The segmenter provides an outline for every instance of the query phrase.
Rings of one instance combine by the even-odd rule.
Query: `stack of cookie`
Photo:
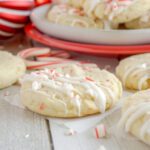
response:
[[[148,0],[77,0],[79,1],[73,0],[54,0],[55,4],[51,6],[50,10],[47,15],[50,22],[67,25],[73,26],[77,26],[89,28],[94,28],[92,27],[103,29],[130,29],[149,28],[150,26],[150,1]]]

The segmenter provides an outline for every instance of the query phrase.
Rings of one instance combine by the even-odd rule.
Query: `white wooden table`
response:
[[[136,144],[129,140],[128,142],[120,141],[114,136],[109,140],[105,139],[97,140],[92,136],[90,132],[80,133],[82,134],[77,134],[73,136],[68,136],[64,135],[65,129],[57,124],[52,123],[46,119],[41,116],[34,113],[26,110],[20,109],[9,104],[1,98],[3,93],[3,89],[0,92],[0,150],[98,150],[99,145],[104,145],[107,150],[128,150],[132,149],[143,150],[150,150],[148,146],[144,145],[136,147]],[[22,37],[24,36],[20,36],[13,40],[5,42],[1,42],[0,48],[8,50],[14,53],[24,48],[33,46],[30,40]],[[95,57],[90,56],[80,55],[80,59],[91,59],[89,60],[100,62],[100,66],[104,66],[109,64],[109,59],[104,62],[103,58]],[[112,125],[113,120],[109,119],[106,120],[107,125]],[[113,69],[117,64],[118,60],[114,60],[114,64],[111,64]]]

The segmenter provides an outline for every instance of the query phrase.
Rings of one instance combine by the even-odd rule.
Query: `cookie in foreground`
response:
[[[99,113],[104,113],[108,109],[109,109],[117,103],[120,98],[122,94],[122,87],[120,81],[111,73],[105,70],[100,70],[96,65],[82,64],[67,64],[58,66],[48,69],[30,73],[26,75],[22,78],[21,97],[23,104],[29,109],[40,114],[53,117],[61,117],[66,118],[87,116]]]
[[[120,120],[118,125],[119,127],[124,129],[125,131],[130,133],[135,136],[142,141],[149,145],[150,145],[150,90],[144,90],[146,91],[141,91],[125,99],[122,111],[122,116]]]

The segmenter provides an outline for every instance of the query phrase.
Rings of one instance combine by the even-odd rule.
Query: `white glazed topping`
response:
[[[122,117],[121,120],[120,120],[118,125],[120,126],[118,127],[122,127],[125,128],[126,132],[129,132],[131,128],[131,127],[136,120],[147,114],[148,111],[149,113],[150,109],[150,102],[145,102],[135,105],[129,107],[126,112],[124,112]],[[144,139],[146,134],[150,134],[148,132],[150,125],[150,120],[146,120],[143,125],[140,131],[140,135],[141,137],[139,138]]]
[[[126,9],[129,7],[127,6],[129,6],[135,1],[133,0],[105,0],[106,4],[106,9],[105,14],[108,15],[108,18],[110,21],[116,16],[122,12]]]
[[[77,9],[73,8],[70,7],[64,4],[59,5],[57,7],[57,5],[53,7],[50,13],[56,15],[54,22],[58,24],[60,20],[64,15],[77,16],[83,16],[83,12]],[[89,24],[85,21],[84,20],[79,18],[78,20],[76,16],[73,20],[72,18],[72,21],[71,26],[75,26],[77,23],[81,23],[81,24],[85,26],[83,27],[89,27]],[[66,17],[65,20],[68,21],[66,20],[71,21],[69,20],[71,19]]]
[[[106,9],[105,14],[109,16],[109,20],[111,20],[116,16],[129,7],[135,0],[105,0],[106,2]]]
[[[143,140],[146,134],[150,135],[150,120],[148,120],[148,121],[144,123],[141,129],[141,131],[140,135]]]
[[[79,15],[81,13],[78,9],[72,8],[64,4],[60,4],[62,5],[57,5],[52,7],[50,11],[51,14],[56,15],[60,15],[61,16],[66,14],[73,15]]]
[[[146,23],[150,21],[150,11],[148,11],[147,14],[143,15],[140,19],[141,24],[142,23]]]
[[[138,89],[141,90],[143,85],[144,84],[146,80],[150,78],[150,64],[148,63],[141,63],[139,60],[139,64],[137,63],[136,65],[132,65],[125,68],[125,72],[122,77],[122,81],[124,86],[125,86],[127,81],[128,77],[138,76],[139,80],[138,78]]]
[[[54,70],[45,70],[43,71],[35,72],[25,76],[24,77],[22,80],[22,82],[24,82],[28,81],[32,83],[32,90],[35,92],[41,92],[40,89],[43,87],[49,87],[66,95],[72,100],[73,104],[77,106],[78,110],[77,109],[77,113],[80,117],[81,107],[81,97],[83,94],[84,93],[79,91],[81,90],[78,90],[74,87],[82,87],[85,92],[93,97],[96,104],[96,105],[102,113],[104,113],[106,109],[107,95],[111,100],[113,105],[114,98],[116,93],[112,91],[112,89],[108,87],[102,86],[104,85],[97,84],[97,82],[91,79],[92,80],[90,80],[85,77],[76,77],[78,76],[72,77],[68,75],[64,75],[59,73]],[[58,100],[63,102],[60,102],[64,105],[64,109],[68,108],[67,107],[67,106],[63,100]],[[49,95],[45,92],[45,94],[49,97],[51,96]],[[44,92],[44,91],[42,91],[43,94]]]
[[[71,26],[74,26],[79,23],[80,24],[81,23],[83,25],[85,25],[83,26],[88,28],[89,26],[90,25],[86,22],[80,19],[74,19],[71,24]]]
[[[102,2],[102,0],[92,0],[90,6],[90,8],[87,13],[88,14],[90,15],[94,10],[98,4]]]
[[[91,3],[90,8],[88,12],[88,14],[92,14],[90,13],[93,12],[97,5],[101,3],[102,2],[104,2],[106,7],[105,10],[105,15],[109,17],[108,18],[110,21],[116,16],[126,9],[129,7],[127,6],[129,6],[136,0],[92,0]]]

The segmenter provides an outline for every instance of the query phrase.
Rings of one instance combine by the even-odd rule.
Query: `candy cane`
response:
[[[25,50],[24,50],[18,53],[18,56],[24,59],[25,63],[26,63],[27,69],[31,70],[32,69],[41,69],[41,68],[56,64],[58,64],[70,61],[72,60],[66,59],[70,57],[70,56],[67,52],[61,51],[52,50],[48,48],[30,48]],[[37,59],[35,60],[28,60],[30,59],[27,59],[31,57],[35,57]]]
[[[107,134],[105,125],[103,124],[101,124],[97,126],[93,129],[93,133],[96,139],[98,139],[106,137]]]

